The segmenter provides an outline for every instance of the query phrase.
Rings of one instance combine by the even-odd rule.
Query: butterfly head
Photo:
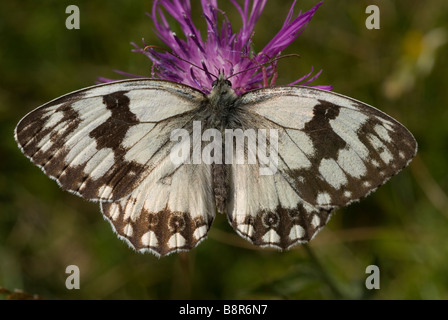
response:
[[[210,101],[215,104],[220,104],[229,102],[234,100],[238,97],[233,89],[231,82],[226,78],[223,72],[220,73],[217,79],[213,81],[212,86],[212,90],[208,96]]]
[[[214,80],[212,84],[212,88],[214,88],[218,86],[223,86],[223,85],[227,86],[231,88],[232,87],[232,83],[225,77],[224,73],[221,72],[216,80]]]

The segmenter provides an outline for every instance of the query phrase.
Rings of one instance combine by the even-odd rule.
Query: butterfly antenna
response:
[[[250,61],[258,65],[256,66],[245,69],[233,74],[226,79],[228,79],[242,73],[255,69],[261,69],[263,74],[263,84],[266,88],[268,86],[267,81],[267,71],[265,65],[271,64],[272,65],[279,60],[285,58],[293,57],[297,57],[300,58],[300,55],[296,54],[286,54],[288,55],[284,55],[273,58],[268,61],[264,63],[261,63],[248,56],[246,56]],[[275,82],[277,78],[277,74],[276,67],[274,67],[274,73],[271,80],[271,87]],[[269,58],[266,54],[265,56]]]
[[[202,65],[202,67],[199,66],[183,58],[182,58],[174,53],[167,51],[166,50],[167,53],[180,60],[190,65],[191,66],[196,68],[202,71],[206,74],[209,79],[209,80],[213,81],[212,76],[216,79],[218,79],[218,76],[208,71],[204,61],[201,61]],[[163,50],[164,49],[160,47],[155,45],[147,45],[146,47],[145,45],[144,51],[146,51],[148,49],[159,49]]]

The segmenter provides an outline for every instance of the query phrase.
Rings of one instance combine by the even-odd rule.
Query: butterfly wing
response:
[[[229,222],[237,233],[254,244],[261,247],[274,247],[282,249],[287,249],[299,243],[305,243],[312,239],[327,223],[331,215],[331,209],[323,208],[311,205],[302,199],[279,170],[273,175],[260,175],[260,166],[258,162],[254,165],[232,165],[230,184],[230,196],[228,210],[228,216]]]
[[[129,196],[118,201],[106,203],[101,203],[101,208],[104,215],[112,225],[115,232],[132,247],[141,252],[151,252],[159,256],[164,256],[173,252],[189,250],[193,248],[205,238],[215,216],[215,203],[211,185],[211,166],[203,164],[185,165],[173,167],[172,171],[161,179],[154,179],[150,176]]]
[[[308,241],[327,223],[331,210],[346,205],[367,195],[381,185],[407,165],[416,154],[417,144],[411,133],[400,123],[378,110],[359,101],[332,92],[304,87],[278,87],[252,91],[241,96],[235,107],[259,128],[276,129],[278,133],[278,162],[275,174],[259,176],[260,161],[254,168],[232,166],[232,176],[234,207],[229,207],[229,221],[239,233],[256,244],[283,248],[287,248],[297,243]]]
[[[22,152],[63,188],[89,200],[98,201],[117,200],[130,194],[135,187],[163,160],[171,149],[170,134],[173,129],[183,127],[190,122],[200,102],[204,97],[202,93],[191,88],[166,81],[144,80],[132,80],[104,84],[84,89],[58,98],[29,113],[18,124],[15,131],[15,138]]]
[[[173,129],[185,128],[190,132],[192,120],[206,97],[200,92],[187,86],[165,81],[142,79],[114,82],[91,87],[58,98],[31,112],[21,120],[16,128],[15,137],[23,153],[64,189],[92,201],[100,201],[104,215],[112,224],[117,233],[128,240],[137,249],[147,249],[162,255],[174,251],[195,246],[206,234],[215,214],[214,198],[211,194],[210,166],[189,167],[171,162],[170,153],[175,143],[169,139]],[[181,181],[196,185],[194,189],[181,188]]]

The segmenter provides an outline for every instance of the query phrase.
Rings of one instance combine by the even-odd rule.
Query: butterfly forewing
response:
[[[57,99],[31,112],[21,120],[16,129],[15,136],[22,151],[49,176],[57,181],[63,189],[73,192],[89,200],[116,200],[130,194],[150,172],[156,168],[158,163],[168,156],[171,150],[170,133],[176,128],[181,128],[191,122],[192,117],[201,100],[205,98],[200,92],[182,85],[180,90],[178,84],[162,81],[144,80],[116,82],[92,87],[72,93]]]
[[[280,87],[254,91],[242,96],[240,100],[240,108],[246,108],[269,122],[268,126],[279,129],[279,162],[278,169],[301,199],[316,207],[330,209],[346,205],[367,195],[405,167],[416,154],[417,144],[411,133],[402,125],[392,118],[372,107],[353,99],[331,92],[305,87]]]

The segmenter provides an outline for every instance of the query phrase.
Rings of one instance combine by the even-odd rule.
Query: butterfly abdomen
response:
[[[212,164],[212,172],[213,190],[215,198],[216,207],[219,213],[226,213],[226,208],[228,196],[229,188],[228,173],[229,169],[227,165],[223,164]]]

